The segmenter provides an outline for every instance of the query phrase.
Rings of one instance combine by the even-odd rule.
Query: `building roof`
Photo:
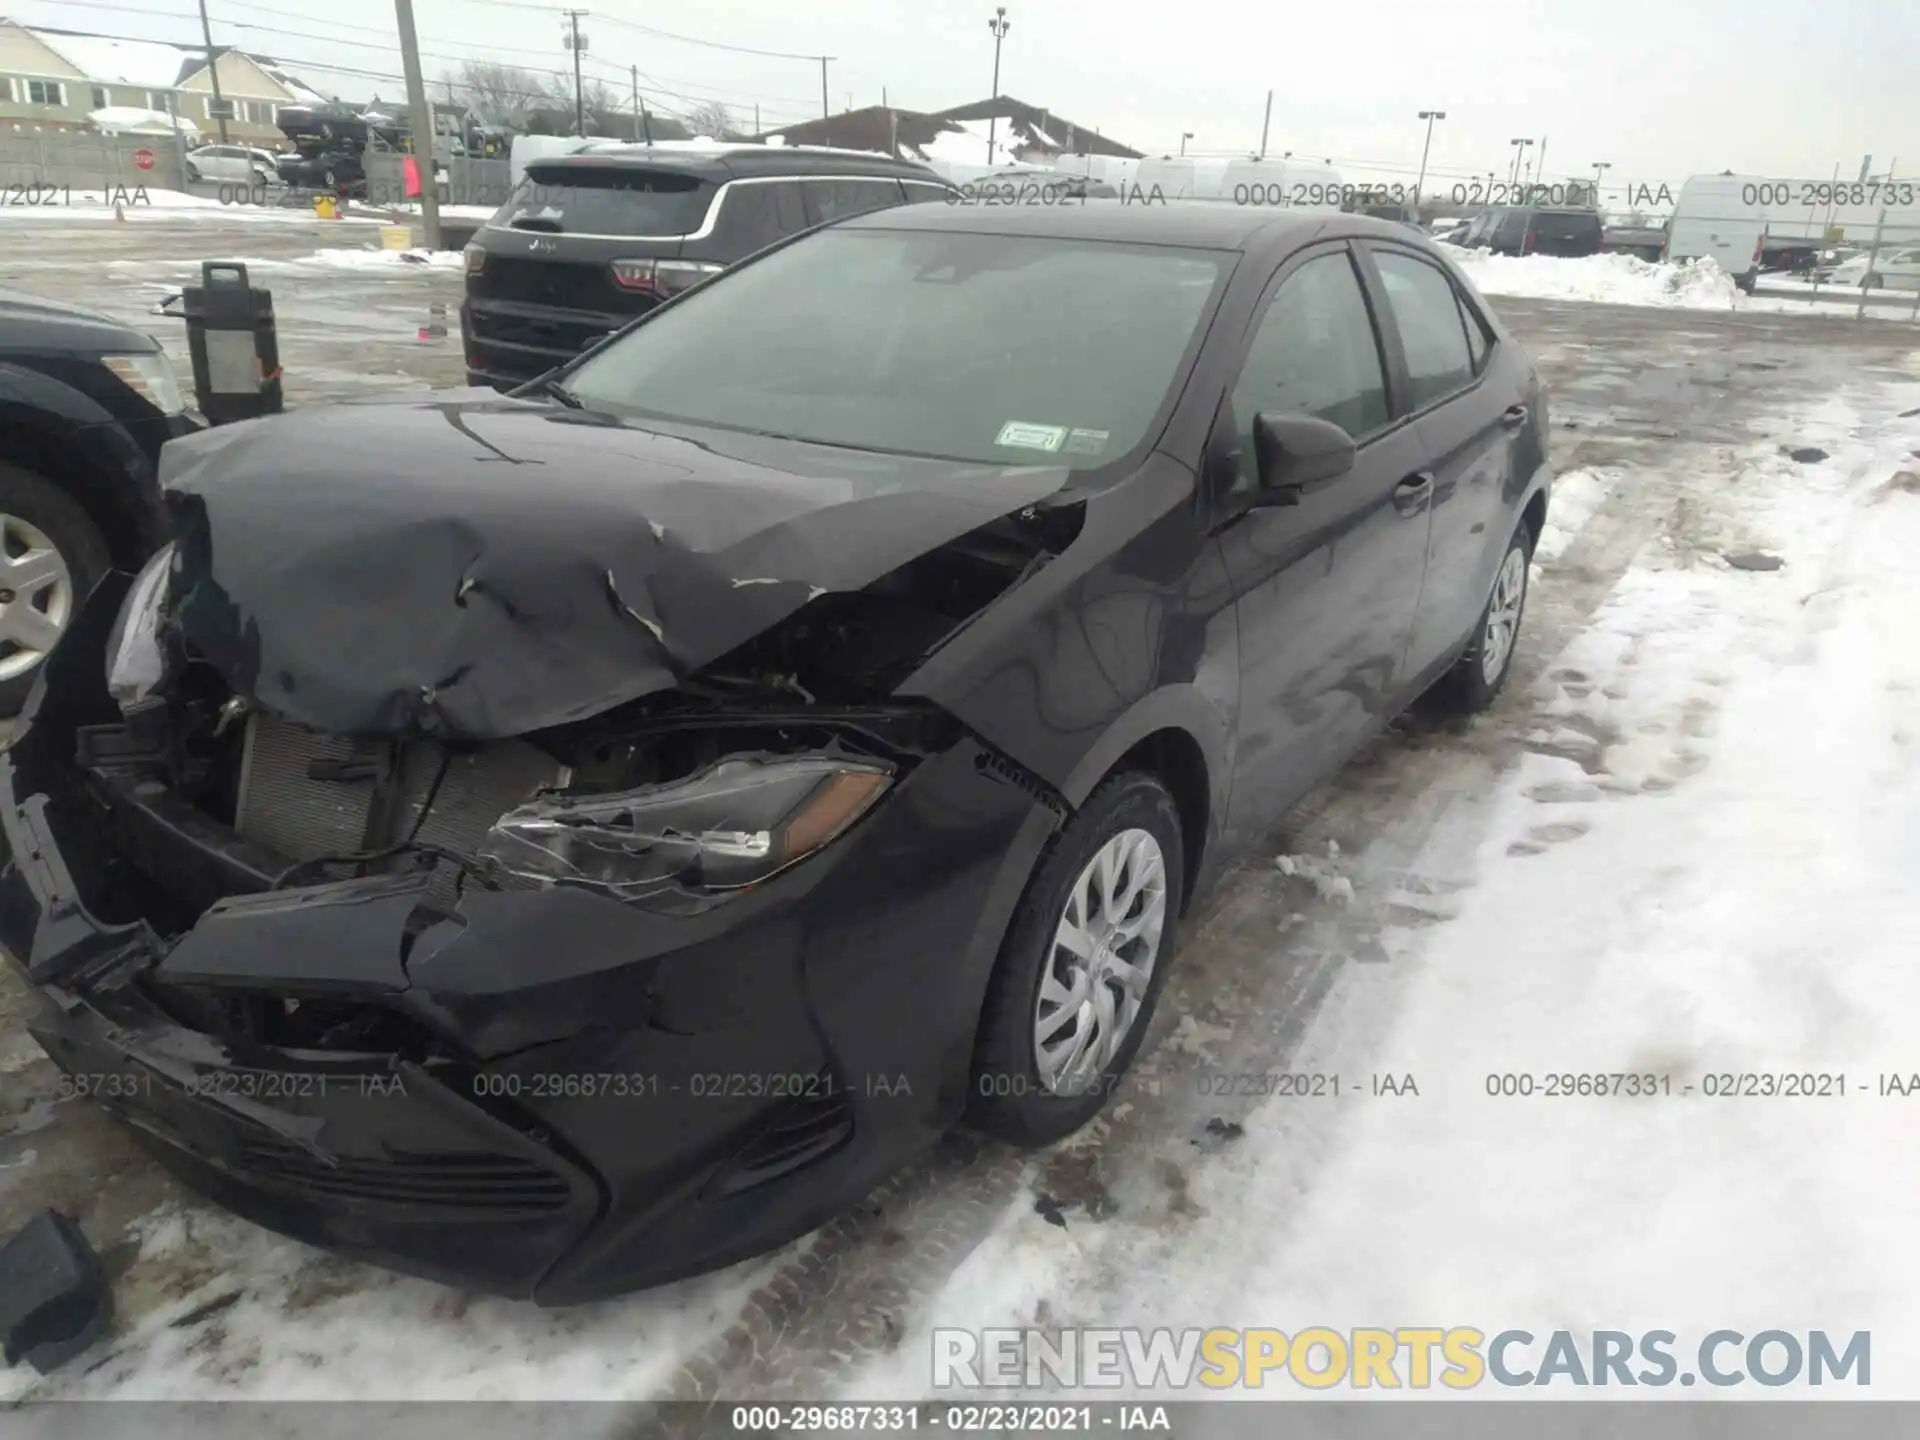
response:
[[[996,118],[1010,122],[1024,139],[1060,153],[1108,155],[1123,158],[1143,158],[1141,152],[1048,110],[1008,96],[1002,95],[929,113],[929,118],[936,120],[967,121],[985,121]]]
[[[204,46],[184,45],[95,34],[56,27],[30,26],[10,21],[56,53],[93,83],[134,87],[149,90],[174,90],[207,67],[208,52]],[[291,75],[281,63],[269,57],[226,46],[215,46],[212,53],[218,57],[232,51],[245,57],[301,102],[322,103],[326,98]]]

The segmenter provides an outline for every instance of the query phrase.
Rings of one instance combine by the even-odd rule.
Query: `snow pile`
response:
[[[283,263],[295,268],[328,270],[377,271],[412,269],[458,270],[464,266],[464,254],[459,251],[434,251],[415,249],[400,251],[366,248],[331,248],[318,251],[309,256]]]
[[[1541,256],[1509,257],[1443,245],[1485,294],[1532,298],[1581,300],[1628,305],[1727,310],[1741,308],[1741,298],[1732,278],[1710,257],[1677,264],[1653,263],[1628,254],[1608,253],[1576,258]]]

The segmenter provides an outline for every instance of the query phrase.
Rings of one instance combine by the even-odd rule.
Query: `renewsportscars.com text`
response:
[[[1515,1328],[1489,1334],[1475,1327],[1310,1328],[1289,1334],[1276,1329],[1088,1329],[1060,1331],[936,1329],[933,1334],[933,1386],[938,1389],[1090,1387],[1252,1389],[1272,1387],[1469,1390],[1489,1382],[1506,1387],[1779,1386],[1871,1385],[1870,1332],[1718,1329],[1689,1341],[1670,1331],[1532,1332]]]

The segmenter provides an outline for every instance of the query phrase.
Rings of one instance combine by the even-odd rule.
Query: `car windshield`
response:
[[[700,228],[715,190],[713,183],[681,172],[622,166],[531,166],[489,223],[496,226],[551,233],[621,236],[681,236]]]
[[[1086,470],[1111,462],[1141,443],[1184,365],[1234,257],[1219,252],[1063,239],[942,232],[834,229],[818,233],[697,290],[581,365],[565,382],[585,404],[619,414],[716,426],[840,446],[989,463],[1046,463]]]

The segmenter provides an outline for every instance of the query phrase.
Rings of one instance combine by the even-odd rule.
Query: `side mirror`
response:
[[[1350,435],[1337,424],[1302,414],[1263,412],[1254,416],[1253,435],[1263,504],[1289,505],[1351,472],[1355,459],[1355,445]]]

